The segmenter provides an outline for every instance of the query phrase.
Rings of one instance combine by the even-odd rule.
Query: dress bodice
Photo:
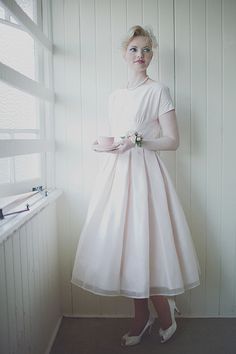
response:
[[[111,134],[115,136],[123,136],[130,130],[139,132],[147,139],[153,139],[160,136],[161,128],[159,120],[160,115],[174,108],[172,100],[170,96],[168,87],[167,87],[160,83],[151,80],[133,90],[126,89],[118,89],[111,94],[109,100],[109,114],[111,129]]]

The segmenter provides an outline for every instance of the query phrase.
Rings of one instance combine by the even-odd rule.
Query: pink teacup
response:
[[[114,142],[114,137],[106,136],[100,136],[99,135],[98,140],[99,145],[105,146],[109,146],[113,144]]]

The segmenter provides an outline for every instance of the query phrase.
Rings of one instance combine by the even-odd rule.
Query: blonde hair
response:
[[[153,48],[157,48],[158,44],[155,36],[153,33],[152,28],[148,26],[142,27],[140,25],[136,25],[131,27],[126,35],[123,40],[121,46],[123,50],[126,50],[130,42],[136,37],[141,36],[146,37],[149,41],[152,47]]]

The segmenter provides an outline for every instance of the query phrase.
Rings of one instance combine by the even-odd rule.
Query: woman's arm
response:
[[[179,136],[175,110],[171,110],[163,114],[159,117],[159,121],[162,129],[162,135],[160,138],[152,139],[142,139],[142,148],[149,150],[157,151],[162,150],[177,150],[179,143]],[[134,147],[136,145],[128,138],[122,140],[122,144],[119,149],[114,150],[108,152],[115,154],[122,153]],[[97,141],[93,143],[97,145]]]
[[[162,129],[162,135],[160,138],[152,139],[153,140],[143,139],[142,142],[142,147],[148,150],[158,151],[159,150],[177,150],[177,149],[179,145],[179,135],[176,117],[175,110],[172,110],[168,112],[163,114],[159,117],[159,121]]]

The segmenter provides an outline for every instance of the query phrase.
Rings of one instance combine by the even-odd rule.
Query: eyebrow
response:
[[[149,48],[151,47],[147,45],[143,47],[141,48]],[[136,48],[138,47],[135,45],[130,46]]]

